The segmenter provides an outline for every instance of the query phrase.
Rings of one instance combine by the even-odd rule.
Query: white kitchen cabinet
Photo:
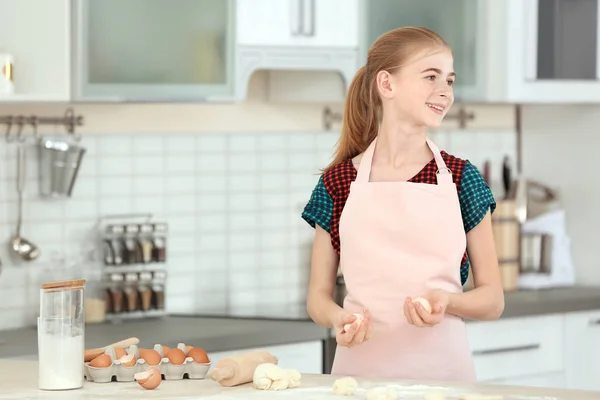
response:
[[[71,32],[70,27],[70,0],[0,0],[0,53],[8,53],[14,57],[14,94],[0,97],[0,101],[15,102],[68,102],[70,97],[70,52],[69,44]]]
[[[233,91],[233,49],[234,37],[233,0],[179,0],[175,1],[153,0],[77,0],[74,4],[74,13],[76,25],[74,56],[74,96],[76,100],[95,101],[186,101],[227,98],[231,98]]]
[[[571,313],[566,316],[565,335],[566,381],[568,388],[600,391],[600,309],[588,312]]]
[[[236,0],[236,18],[237,44],[244,46],[321,47],[347,47],[356,48],[359,42],[358,31],[359,22],[358,13],[358,0]]]
[[[564,373],[564,356],[563,352],[564,340],[564,317],[560,315],[542,316],[504,319],[491,322],[471,322],[467,324],[467,332],[473,355],[478,381],[510,381],[526,377],[547,374]]]
[[[230,351],[216,352],[209,353],[213,368],[219,360],[230,356],[255,350],[264,350],[269,352],[273,355],[278,358],[278,365],[287,369],[295,369],[302,373],[322,374],[323,370],[323,345],[322,341],[311,341],[305,342],[255,348],[242,348]]]
[[[434,30],[446,39],[453,48],[457,78],[454,88],[456,100],[462,100],[477,98],[485,91],[485,80],[483,64],[480,60],[484,46],[484,38],[479,35],[486,11],[486,2],[475,0],[454,0],[450,1],[438,0],[400,1],[394,0],[364,0],[362,13],[365,25],[362,47],[362,62],[366,63],[367,51],[380,36],[389,31],[404,26],[423,26]]]
[[[365,31],[361,60],[366,61],[366,51],[381,34],[398,27],[419,25],[427,27],[441,34],[453,48],[457,77],[454,88],[456,101],[479,102],[539,103],[557,103],[600,102],[600,16],[599,0],[508,0],[498,1],[476,0],[421,0],[413,2],[400,2],[392,0],[364,0]]]

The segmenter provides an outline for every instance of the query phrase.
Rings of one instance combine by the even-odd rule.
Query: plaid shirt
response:
[[[302,218],[314,228],[316,223],[330,234],[332,246],[338,255],[340,254],[339,221],[350,190],[350,185],[356,178],[357,172],[351,159],[337,165],[320,177],[302,214]],[[460,203],[462,217],[465,233],[469,231],[479,224],[489,210],[494,211],[496,206],[492,192],[477,168],[467,160],[460,159],[441,150],[442,157],[453,174],[453,180],[456,185]],[[435,160],[431,160],[419,173],[409,180],[409,182],[429,184],[437,184],[436,175],[437,166]],[[470,261],[466,250],[460,266],[461,283],[465,284],[468,278]]]

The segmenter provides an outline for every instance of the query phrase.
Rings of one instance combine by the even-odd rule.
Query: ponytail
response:
[[[357,72],[351,83],[347,93],[343,115],[341,135],[336,148],[333,160],[329,166],[324,170],[327,171],[339,164],[364,152],[377,135],[378,131],[381,102],[378,96],[373,94],[373,83],[372,78],[368,76],[366,66],[362,66]]]

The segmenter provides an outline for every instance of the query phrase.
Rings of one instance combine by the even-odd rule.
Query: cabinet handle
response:
[[[596,325],[600,325],[600,319],[589,320],[589,325],[596,326]]]
[[[304,4],[303,0],[289,0],[290,4],[290,14],[291,30],[292,36],[297,36],[301,34],[303,30],[304,10]]]
[[[306,36],[315,36],[315,24],[316,26],[315,18],[316,8],[315,4],[315,0],[304,0],[307,9],[306,14],[308,18],[308,23],[309,29],[307,30],[303,29],[303,34]],[[303,19],[304,22],[307,20]],[[304,23],[303,27],[304,29]]]
[[[504,353],[522,351],[527,351],[541,348],[539,344],[528,345],[496,349],[482,350],[473,351],[472,355],[487,355],[491,354]]]

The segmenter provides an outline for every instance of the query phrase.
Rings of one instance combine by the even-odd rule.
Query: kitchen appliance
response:
[[[551,235],[538,232],[526,232],[522,234],[521,243],[521,264],[520,273],[542,273],[547,274],[551,272],[552,256],[552,237]]]
[[[74,145],[62,140],[47,138],[41,138],[39,146],[39,156],[40,194],[44,197],[71,197],[75,183],[86,149],[80,146]]]

